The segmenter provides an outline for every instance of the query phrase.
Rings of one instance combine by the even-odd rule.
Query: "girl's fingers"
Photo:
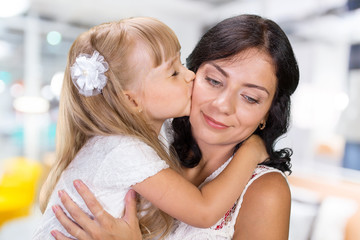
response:
[[[85,240],[86,238],[86,234],[83,230],[82,228],[81,228],[68,217],[61,208],[60,206],[56,205],[52,207],[53,212],[54,212],[56,217],[61,224],[66,230],[69,234],[76,238],[80,240]],[[63,234],[56,230],[55,230],[50,233],[56,238],[54,239],[61,239],[59,240],[66,239],[70,239],[72,238],[65,237]]]
[[[85,184],[80,180],[74,180],[74,185],[77,191],[80,195],[91,212],[99,223],[103,226],[109,226],[114,219],[114,218],[105,211],[101,205],[97,200],[93,194]],[[82,223],[81,226],[83,226]]]
[[[59,196],[63,205],[77,224],[73,225],[71,225],[71,229],[66,229],[72,236],[76,237],[78,237],[73,234],[69,232],[69,230],[76,233],[80,230],[78,229],[84,229],[86,233],[91,233],[97,226],[97,224],[79,207],[70,197],[65,191],[60,190],[59,192]],[[83,234],[81,235],[86,235],[82,230]]]

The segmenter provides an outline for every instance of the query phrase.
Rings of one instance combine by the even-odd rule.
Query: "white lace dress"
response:
[[[263,175],[267,173],[274,172],[278,172],[282,174],[286,180],[286,176],[282,172],[277,169],[269,167],[263,165],[259,165],[254,171],[252,177],[246,186],[243,192],[232,208],[227,212],[223,218],[218,221],[215,225],[209,228],[197,228],[186,224],[182,222],[176,221],[175,228],[171,234],[166,238],[169,240],[219,240],[232,239],[234,233],[234,229],[237,217],[240,210],[243,199],[249,186],[257,179]],[[231,160],[231,158],[226,162],[218,169],[209,176],[199,187],[208,182],[212,180],[221,173]]]
[[[62,174],[53,192],[46,210],[42,218],[41,223],[33,236],[33,240],[40,240],[55,239],[51,236],[50,231],[55,229],[59,230],[63,233],[67,233],[57,220],[51,208],[54,204],[62,205],[60,200],[57,194],[58,190],[65,190],[70,196],[87,214],[92,215],[73,186],[73,181],[77,179],[84,181],[94,194],[105,210],[115,217],[122,217],[124,208],[124,198],[131,186],[142,181],[151,176],[168,167],[165,161],[161,160],[153,149],[139,140],[128,136],[96,136],[89,140]]]

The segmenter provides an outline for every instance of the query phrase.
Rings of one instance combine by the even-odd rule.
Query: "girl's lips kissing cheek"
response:
[[[220,122],[218,122],[210,117],[203,113],[202,112],[205,121],[208,125],[216,129],[225,129],[229,127],[229,126],[226,125]]]

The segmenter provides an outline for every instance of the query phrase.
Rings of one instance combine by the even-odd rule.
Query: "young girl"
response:
[[[200,190],[180,176],[181,169],[172,153],[158,138],[161,126],[166,119],[188,115],[190,110],[190,100],[194,73],[186,69],[180,62],[180,46],[176,37],[172,30],[161,22],[151,18],[131,18],[115,22],[99,25],[80,35],[70,49],[61,96],[57,140],[57,161],[42,190],[40,198],[41,209],[45,210],[41,224],[32,239],[51,239],[50,231],[56,229],[66,232],[57,221],[53,212],[59,209],[55,205],[61,205],[58,196],[66,193],[90,215],[92,215],[72,186],[74,179],[82,179],[90,188],[109,213],[116,217],[122,216],[124,208],[123,200],[127,191],[132,188],[153,205],[141,199],[142,210],[140,222],[144,238],[167,235],[173,223],[171,216],[196,227],[209,227],[218,221],[234,203],[242,191],[257,164],[268,157],[263,144],[255,137],[245,141],[246,151],[241,147],[232,161],[219,177],[206,185]]]

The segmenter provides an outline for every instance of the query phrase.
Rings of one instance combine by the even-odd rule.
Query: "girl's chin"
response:
[[[189,104],[186,109],[185,112],[184,116],[189,116],[190,114],[190,106],[192,105]]]

